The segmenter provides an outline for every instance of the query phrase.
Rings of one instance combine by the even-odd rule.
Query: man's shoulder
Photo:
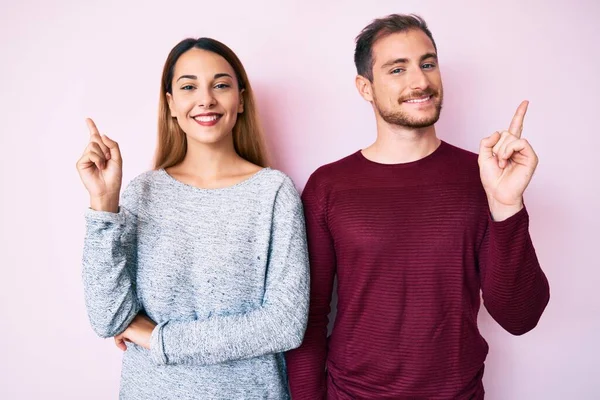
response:
[[[309,181],[321,182],[324,183],[338,182],[351,176],[360,168],[358,156],[358,152],[355,152],[340,159],[323,165],[316,169],[310,176]]]
[[[444,153],[443,162],[445,167],[453,169],[457,173],[464,173],[466,170],[478,173],[479,169],[478,162],[478,154],[460,147],[444,142],[443,141],[444,149]]]
[[[466,162],[470,162],[477,161],[478,156],[479,155],[475,153],[444,141],[444,144],[448,153],[452,155],[452,157],[458,160],[462,160]]]

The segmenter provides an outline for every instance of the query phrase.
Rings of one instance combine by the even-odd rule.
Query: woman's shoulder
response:
[[[301,206],[301,202],[299,192],[292,179],[292,178],[285,173],[277,169],[265,168],[259,173],[263,174],[263,187],[260,192],[262,197],[269,198],[269,202],[272,202],[276,205],[275,210],[282,208],[284,209],[299,209]]]
[[[127,185],[127,189],[133,189],[138,190],[148,186],[152,184],[158,180],[162,174],[160,170],[148,170],[137,175],[132,179],[131,179]]]
[[[292,189],[296,190],[295,185],[291,177],[282,171],[277,169],[269,168],[268,167],[259,171],[257,174],[260,174],[263,182],[277,190],[281,189],[286,190]]]
[[[129,181],[122,193],[124,201],[128,203],[137,203],[141,199],[148,196],[148,193],[157,186],[156,184],[160,179],[164,179],[161,170],[149,170],[139,174]]]

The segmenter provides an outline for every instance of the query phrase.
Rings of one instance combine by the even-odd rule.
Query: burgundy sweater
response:
[[[483,399],[482,377],[488,346],[478,330],[477,317],[480,306],[480,292],[488,312],[504,329],[515,335],[523,334],[535,327],[549,300],[549,284],[540,267],[528,231],[528,215],[525,208],[505,221],[493,222],[479,175],[477,155],[443,142],[432,154],[415,162],[387,165],[369,161],[359,152],[320,168],[310,178],[303,193],[311,267],[311,297],[308,327],[301,347],[286,354],[292,400],[352,399]],[[335,274],[338,278],[337,314],[332,334],[327,339],[327,328]]]

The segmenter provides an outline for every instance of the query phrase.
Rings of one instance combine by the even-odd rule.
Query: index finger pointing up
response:
[[[511,122],[510,126],[508,130],[511,134],[520,138],[523,128],[523,123],[525,115],[526,114],[529,102],[525,99],[519,106]]]
[[[103,141],[101,136],[94,122],[91,118],[86,118],[86,123],[88,127],[90,136],[90,142],[94,142],[99,145],[107,160],[111,158],[111,153],[109,149]]]
[[[90,139],[91,138],[97,135],[99,138],[100,136],[99,132],[94,122],[91,118],[86,118],[86,122],[89,130],[90,135]]]

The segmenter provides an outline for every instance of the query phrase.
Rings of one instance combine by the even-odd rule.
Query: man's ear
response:
[[[356,75],[355,82],[356,86],[359,93],[366,101],[371,102],[373,101],[373,97],[372,90],[373,90],[371,81],[365,77],[361,75]]]

